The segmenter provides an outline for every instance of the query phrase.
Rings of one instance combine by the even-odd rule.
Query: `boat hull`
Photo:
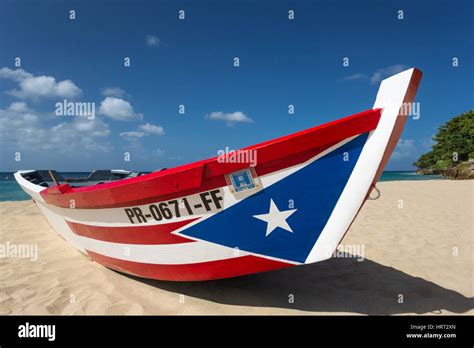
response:
[[[256,162],[235,161],[235,153],[147,175],[83,188],[74,188],[65,183],[47,189],[31,183],[19,171],[15,176],[21,187],[30,194],[52,227],[65,239],[98,263],[121,272],[147,278],[177,281],[195,281],[225,278],[273,270],[320,261],[330,258],[374,186],[402,131],[407,115],[400,115],[400,106],[412,102],[422,74],[417,69],[410,69],[383,82],[373,109],[304,131],[243,149],[243,154],[251,153]]]

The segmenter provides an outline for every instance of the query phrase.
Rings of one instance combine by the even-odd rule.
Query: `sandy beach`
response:
[[[473,303],[474,276],[473,239],[474,181],[433,180],[385,182],[377,184],[382,194],[379,200],[367,202],[342,242],[341,249],[357,252],[359,257],[337,257],[324,262],[266,273],[217,281],[194,283],[177,283],[145,280],[117,273],[91,261],[57,235],[42,216],[32,201],[0,202],[0,244],[32,244],[38,246],[38,260],[10,257],[0,259],[0,314],[251,314],[374,314],[387,315],[410,314],[474,314]]]

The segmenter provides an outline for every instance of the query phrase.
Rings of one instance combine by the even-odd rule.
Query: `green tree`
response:
[[[452,119],[445,124],[439,127],[437,132],[433,139],[436,143],[432,146],[432,150],[422,155],[414,164],[421,169],[426,169],[434,167],[439,167],[440,163],[446,164],[450,166],[454,165],[453,158],[455,152],[459,162],[466,161],[470,158],[474,158],[474,110],[471,110]]]

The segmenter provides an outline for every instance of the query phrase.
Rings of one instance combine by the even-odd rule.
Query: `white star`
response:
[[[292,229],[287,223],[286,219],[290,217],[297,209],[295,209],[284,211],[280,211],[272,199],[271,198],[269,212],[270,213],[266,214],[254,215],[253,217],[261,220],[267,222],[266,236],[270,235],[275,229],[279,227],[284,229],[289,232],[293,233]]]

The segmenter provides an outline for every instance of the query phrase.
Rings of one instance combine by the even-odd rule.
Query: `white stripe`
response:
[[[329,219],[307,258],[305,263],[311,263],[321,261],[330,258],[341,240],[344,234],[348,229],[363,202],[382,159],[401,107],[403,103],[414,69],[410,69],[382,81],[375,103],[373,108],[383,108],[382,114],[376,129],[371,132],[348,181]]]
[[[203,241],[175,244],[153,245],[140,245],[116,243],[101,241],[77,235],[72,232],[62,217],[49,210],[42,204],[38,203],[39,207],[49,222],[56,231],[69,242],[82,251],[89,250],[102,255],[123,260],[137,262],[155,264],[184,264],[205,262],[225,259],[248,255],[248,254],[242,251],[236,254],[235,249]]]
[[[183,236],[196,242],[164,245],[139,245],[107,242],[76,235],[69,227],[62,217],[48,210],[44,204],[38,204],[38,206],[48,221],[59,234],[70,243],[84,253],[88,250],[106,256],[122,260],[153,264],[188,264],[221,260],[250,255],[259,256],[267,259],[298,265],[299,263],[278,258],[248,252],[197,239],[189,236]],[[197,223],[197,220],[177,230],[172,233],[178,232]]]

